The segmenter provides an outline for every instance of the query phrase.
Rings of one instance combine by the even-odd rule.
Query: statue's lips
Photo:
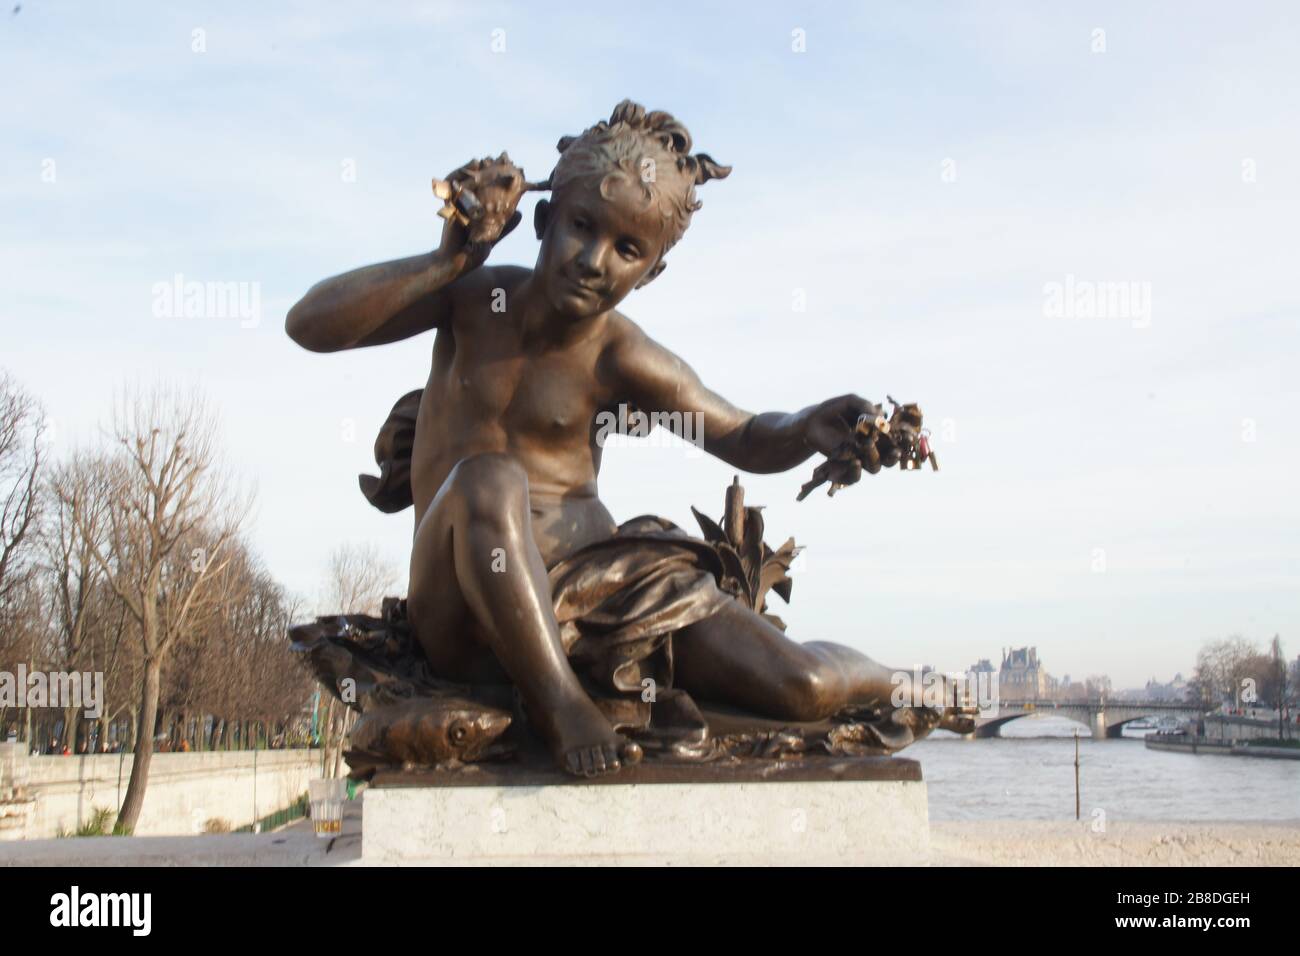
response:
[[[578,282],[566,276],[564,279],[564,283],[579,294],[585,296],[593,296],[598,297],[603,294],[602,290]]]

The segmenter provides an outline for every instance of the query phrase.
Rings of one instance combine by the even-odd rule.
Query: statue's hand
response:
[[[874,416],[879,415],[879,407],[861,397],[850,394],[831,399],[814,407],[804,423],[804,440],[807,445],[826,455],[827,459],[814,470],[812,479],[803,486],[798,497],[800,501],[823,482],[831,482],[830,495],[839,487],[857,483],[865,467],[872,475],[881,469],[880,456],[874,447],[859,447],[860,443],[855,441],[855,427],[860,416],[867,414]]]
[[[831,458],[844,451],[843,446],[852,441],[858,418],[865,413],[874,417],[880,413],[880,407],[856,395],[850,394],[830,399],[813,408],[805,423],[804,439],[807,445]]]
[[[435,180],[435,192],[443,181],[454,190],[454,196],[446,202],[451,209],[444,225],[439,252],[446,257],[464,256],[467,271],[483,263],[495,244],[517,226],[522,218],[516,207],[524,192],[531,188],[522,171],[504,152],[495,159],[488,157],[467,163],[451,173],[445,181]]]
[[[926,439],[922,429],[921,410],[915,405],[896,406],[893,414],[887,421],[878,405],[851,394],[828,400],[802,414],[803,437],[806,445],[826,455],[826,460],[815,468],[812,478],[801,487],[797,500],[801,500],[822,484],[831,482],[830,495],[840,487],[856,483],[864,470],[870,474],[898,465],[906,455],[913,465],[926,457]],[[933,468],[938,469],[932,452],[928,457]]]

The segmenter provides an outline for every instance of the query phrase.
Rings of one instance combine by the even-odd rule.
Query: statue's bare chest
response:
[[[446,392],[469,420],[501,426],[514,439],[533,439],[554,442],[573,440],[586,441],[601,395],[591,359],[581,354],[555,353],[528,356],[505,348],[477,349],[462,342],[447,370]]]

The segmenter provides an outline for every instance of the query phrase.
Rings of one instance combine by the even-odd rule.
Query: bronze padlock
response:
[[[483,207],[474,194],[459,182],[448,181],[435,178],[432,182],[434,194],[445,203],[438,211],[438,215],[445,219],[455,219],[462,226],[469,226],[471,222],[481,217],[483,213]]]

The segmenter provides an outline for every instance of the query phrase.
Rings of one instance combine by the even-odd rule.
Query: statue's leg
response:
[[[591,775],[618,770],[621,739],[582,688],[566,657],[556,622],[546,569],[533,537],[526,471],[512,457],[502,454],[484,454],[465,459],[453,469],[419,523],[413,544],[408,603],[410,623],[436,674],[456,680],[484,680],[503,673],[520,690],[530,718],[550,746],[562,768],[576,774]]]
[[[852,648],[826,642],[798,643],[757,613],[734,600],[715,615],[684,628],[674,639],[674,682],[697,699],[717,701],[779,719],[806,721],[821,720],[849,707],[889,707],[895,690],[902,681],[909,700],[911,692],[912,674],[884,666]]]

